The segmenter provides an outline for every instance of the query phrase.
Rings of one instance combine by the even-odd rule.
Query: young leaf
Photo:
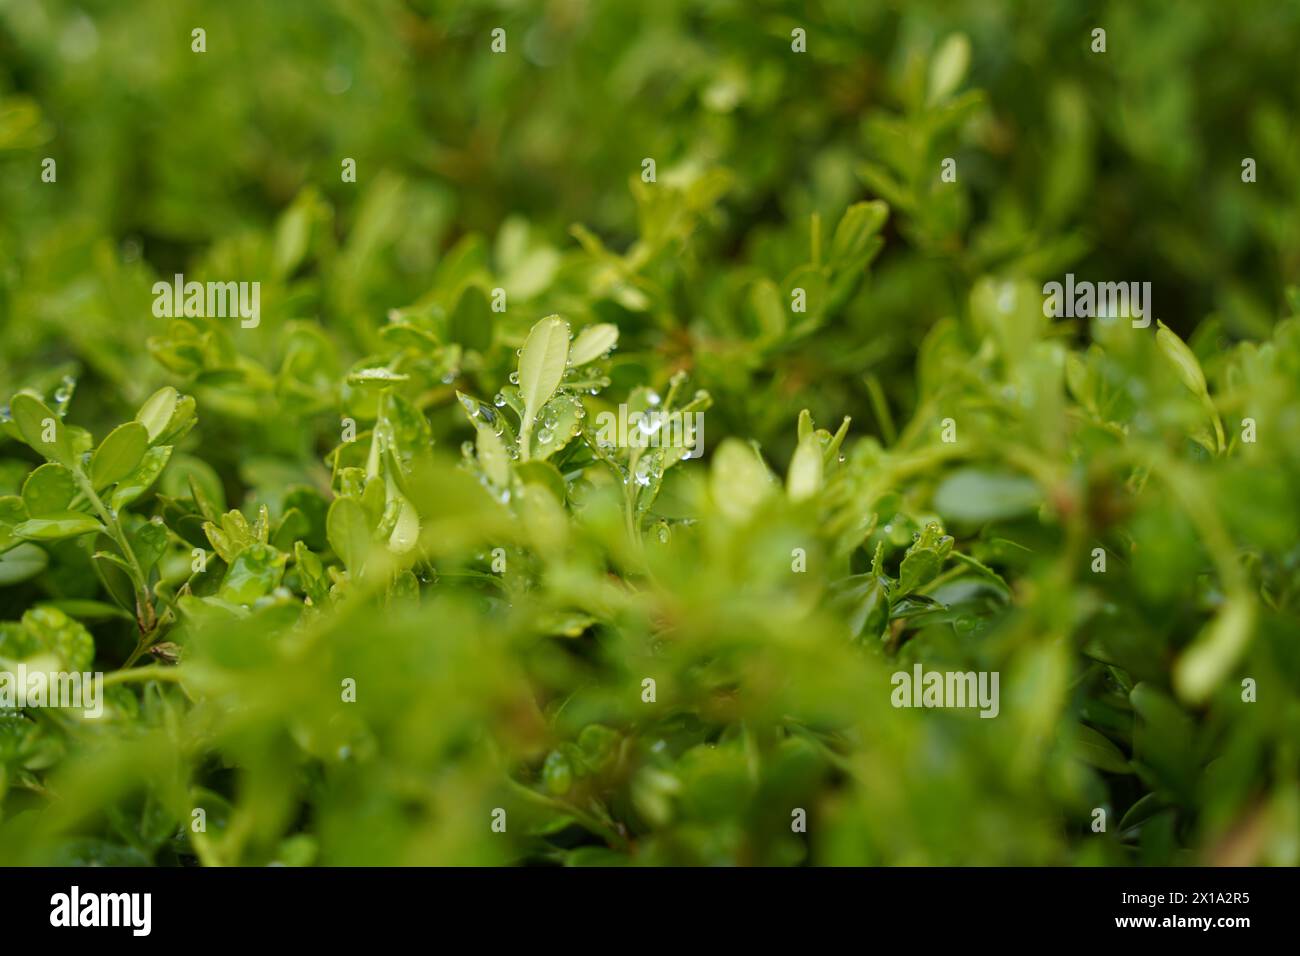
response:
[[[569,348],[569,324],[557,315],[551,315],[535,324],[527,337],[519,363],[520,392],[524,402],[525,413],[522,434],[529,434],[533,420],[558,387],[564,374]]]
[[[223,580],[218,595],[221,599],[236,604],[248,605],[271,592],[280,583],[287,556],[269,545],[261,544],[252,544],[242,550],[230,565]]]
[[[969,64],[971,53],[970,42],[964,34],[956,33],[948,36],[931,61],[929,76],[929,88],[927,100],[930,105],[939,104],[956,90],[965,75]]]
[[[149,448],[149,434],[146,426],[138,422],[129,422],[113,430],[95,451],[90,464],[90,475],[93,486],[98,490],[121,481],[131,475],[139,465]]]
[[[954,544],[954,538],[943,533],[943,529],[936,522],[930,522],[907,551],[900,565],[899,577],[895,590],[896,595],[901,596],[909,594],[926,585],[938,575]]]
[[[51,461],[57,462],[67,467],[72,467],[76,458],[76,449],[67,426],[40,400],[26,393],[20,393],[14,396],[10,406],[12,416],[24,441],[37,452]]]
[[[577,367],[600,358],[614,348],[619,338],[619,330],[617,326],[607,323],[601,323],[584,328],[573,343],[570,357],[572,366]]]
[[[491,427],[479,425],[476,430],[476,447],[478,459],[490,481],[497,486],[503,488],[509,485],[509,456],[500,438]]]
[[[135,420],[145,426],[150,443],[159,436],[170,422],[179,398],[177,390],[169,385],[156,392],[146,400],[137,413]]]
[[[745,522],[771,492],[773,483],[771,474],[755,450],[737,439],[728,438],[717,449],[712,462],[711,487],[713,498],[722,513],[735,522]]]
[[[354,498],[341,497],[332,502],[327,519],[327,536],[331,547],[343,562],[349,573],[355,576],[361,573],[371,546],[370,526],[364,507]]]
[[[798,502],[813,497],[820,489],[822,483],[823,461],[822,451],[815,434],[809,434],[800,440],[792,459],[787,480],[788,495],[792,501]]]
[[[1172,331],[1162,321],[1158,321],[1156,337],[1157,344],[1161,351],[1174,366],[1186,387],[1199,397],[1207,396],[1207,384],[1198,359],[1188,346]]]

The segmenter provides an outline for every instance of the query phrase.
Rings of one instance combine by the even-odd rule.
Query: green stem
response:
[[[531,417],[526,415],[521,423],[521,428],[519,438],[519,453],[521,462],[528,462],[530,459],[530,450],[533,421]]]
[[[128,564],[136,591],[136,620],[141,633],[141,638],[136,650],[129,659],[128,666],[135,661],[147,646],[147,637],[155,629],[156,615],[149,595],[147,579],[140,564],[118,519],[110,512],[94,489],[93,484],[80,467],[74,467],[72,472],[83,493],[96,511],[108,532],[117,544]]]
[[[158,680],[168,682],[179,682],[182,678],[178,668],[172,666],[150,665],[144,667],[131,669],[123,668],[104,676],[103,681],[103,686],[108,687],[130,682],[139,681]]]

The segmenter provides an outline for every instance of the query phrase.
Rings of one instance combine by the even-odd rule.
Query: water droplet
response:
[[[647,393],[647,400],[650,405],[655,406],[659,405],[661,401],[660,395],[653,391]]]
[[[468,396],[462,395],[460,398],[461,403],[471,417],[477,417],[478,411],[478,407],[476,402]]]
[[[550,428],[544,427],[538,430],[537,436],[539,443],[546,444],[552,440],[553,434]]]
[[[474,444],[469,440],[462,442],[461,448],[462,454],[466,457],[472,456],[474,451]]]
[[[509,380],[511,384],[518,385],[520,381],[519,373],[516,371],[509,373]]]
[[[506,399],[502,392],[498,392],[493,399],[493,404],[498,408],[506,406]]]
[[[12,414],[9,405],[0,406],[0,421],[7,422],[12,420]]]
[[[635,479],[638,485],[648,486],[651,482],[659,477],[658,463],[655,458],[649,457],[644,457],[638,461],[635,471]]]

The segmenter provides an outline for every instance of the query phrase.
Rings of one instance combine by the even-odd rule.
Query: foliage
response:
[[[44,3],[0,6],[0,393],[0,663],[105,671],[105,714],[36,707],[0,713],[0,862],[132,864],[1076,864],[1300,861],[1300,417],[1299,249],[1292,4],[1077,5],[1001,0],[954,12],[949,4],[487,3]],[[1065,274],[1152,282],[1159,324],[1045,319],[1040,287]],[[1000,673],[1000,714],[893,707],[891,675],[914,668]],[[186,278],[261,282],[261,322],[152,314],[152,283]],[[703,414],[705,458],[602,441],[596,422],[622,405],[682,422]],[[1240,181],[1242,156],[1259,160],[1259,182]],[[1105,55],[1088,50],[1097,23],[1110,33]],[[190,51],[191,26],[207,29],[207,53]],[[58,159],[58,182],[40,182],[44,156]],[[340,180],[341,158],[357,159],[357,183]],[[510,37],[505,55],[488,49],[496,26]]]

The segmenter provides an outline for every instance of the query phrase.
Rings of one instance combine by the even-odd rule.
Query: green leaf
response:
[[[23,499],[12,495],[0,497],[0,553],[11,547],[19,540],[14,533],[14,527],[25,521],[30,517]]]
[[[99,521],[93,517],[83,513],[67,511],[49,514],[20,523],[14,529],[16,535],[22,538],[45,541],[61,539],[104,530]]]
[[[898,596],[910,594],[925,586],[937,576],[953,547],[954,539],[944,534],[942,528],[937,523],[931,522],[926,526],[921,535],[907,551],[900,566],[899,577],[895,591]]]
[[[91,481],[97,491],[131,476],[141,462],[149,448],[149,433],[145,425],[138,422],[130,422],[120,426],[108,434],[91,459],[90,472]]]
[[[249,605],[273,591],[279,585],[288,556],[267,544],[252,544],[240,551],[228,568],[218,593],[219,598],[234,604]]]
[[[131,613],[135,610],[136,598],[130,567],[120,555],[109,550],[98,550],[92,555],[93,565],[97,576],[110,597],[124,609]],[[98,541],[98,546],[104,549],[115,548],[116,544],[103,535]]]
[[[1121,833],[1140,825],[1169,806],[1168,802],[1162,798],[1158,794],[1148,793],[1133,803],[1123,816],[1119,824],[1119,829]]]
[[[143,523],[129,535],[131,547],[146,577],[147,577],[166,551],[168,540],[167,528],[159,518]]]
[[[143,403],[136,416],[136,420],[146,428],[148,438],[151,443],[162,434],[170,421],[180,397],[176,389],[170,386],[166,386],[156,392]]]
[[[934,56],[930,64],[929,85],[927,100],[930,105],[942,102],[955,92],[965,75],[970,61],[971,51],[970,42],[964,34],[956,33],[948,36]]]
[[[481,288],[476,285],[466,285],[448,321],[448,333],[451,340],[459,344],[465,349],[485,353],[491,348],[493,336],[493,314],[486,296]]]
[[[93,663],[95,651],[94,640],[85,627],[56,608],[48,607],[37,607],[26,612],[22,619],[23,626],[36,637],[42,647],[59,658],[66,670],[76,672],[87,672]]]
[[[174,445],[190,431],[197,421],[196,412],[196,401],[192,396],[182,395],[178,400],[167,423],[159,434],[151,438],[150,443],[154,445]]]
[[[1200,398],[1208,395],[1206,380],[1198,359],[1188,346],[1161,321],[1157,321],[1156,342],[1162,353],[1174,367],[1185,386]]]
[[[404,496],[394,488],[390,493],[396,508],[396,518],[387,540],[387,547],[393,554],[404,554],[412,550],[417,544],[420,532],[420,524],[419,515],[414,505]]]
[[[790,500],[798,502],[814,497],[822,486],[823,458],[822,449],[815,435],[810,433],[800,440],[792,458],[787,479],[787,489]]]
[[[28,393],[18,393],[12,400],[10,408],[13,419],[23,439],[29,446],[49,460],[72,468],[76,459],[76,449],[68,428],[53,411],[38,399]]]
[[[118,511],[140,497],[152,486],[172,455],[172,445],[151,446],[132,473],[119,481],[111,496],[111,509]]]
[[[297,566],[302,587],[309,599],[317,606],[324,606],[328,600],[329,594],[328,584],[323,565],[319,557],[310,550],[302,540],[294,543],[294,559]]]
[[[609,323],[601,323],[586,327],[579,333],[571,348],[570,360],[573,367],[581,366],[601,358],[616,346],[619,336],[619,327]]]
[[[717,449],[712,462],[711,483],[712,497],[720,512],[734,522],[745,522],[772,492],[773,484],[771,474],[754,449],[734,438],[727,438]]]
[[[77,493],[76,481],[71,471],[60,464],[46,463],[37,468],[27,477],[22,490],[22,497],[28,516],[37,517],[69,511],[71,502]]]
[[[535,324],[527,337],[519,363],[519,384],[525,410],[523,433],[527,435],[537,414],[558,388],[564,374],[569,348],[569,324],[556,315],[551,315]]]
[[[100,621],[114,619],[133,621],[133,616],[120,607],[96,600],[80,599],[66,599],[42,602],[36,607],[46,607],[55,609],[73,618],[91,621]]]
[[[355,370],[346,377],[349,385],[378,388],[406,382],[410,380],[409,375],[393,371],[385,367],[368,367]]]
[[[1242,596],[1228,599],[1211,622],[1176,661],[1173,672],[1174,686],[1182,700],[1195,704],[1203,703],[1238,661],[1248,645],[1253,634],[1256,613],[1254,601]]]
[[[515,473],[524,485],[535,485],[545,489],[557,502],[564,502],[567,496],[567,489],[564,479],[557,470],[554,465],[546,461],[531,461],[516,465]]]
[[[562,449],[579,433],[582,420],[586,413],[579,398],[571,394],[561,393],[553,397],[543,408],[538,418],[537,427],[530,437],[530,459],[544,460]]]
[[[985,468],[970,467],[956,470],[944,480],[935,491],[933,502],[935,510],[951,521],[970,523],[981,523],[1010,519],[1033,513],[1042,502],[1042,496],[1035,482],[1028,478],[1014,473]]]
[[[327,518],[327,536],[331,547],[352,576],[362,574],[371,546],[370,526],[365,510],[359,502],[353,498],[341,497],[332,502]]]
[[[8,586],[30,579],[44,570],[48,563],[48,555],[43,549],[33,544],[23,542],[12,547],[0,554],[0,586]]]
[[[851,576],[832,583],[827,591],[831,605],[843,614],[848,623],[850,637],[877,641],[884,633],[889,621],[890,605],[887,593],[888,579],[873,570],[873,572]]]
[[[871,254],[873,247],[872,240],[880,231],[888,217],[889,208],[886,203],[877,200],[855,203],[848,208],[836,228],[829,253],[829,263],[833,269],[860,268]]]
[[[761,341],[772,341],[778,339],[785,333],[787,326],[788,303],[783,301],[779,287],[769,279],[762,279],[755,283],[750,292],[749,303],[756,319]]]
[[[478,425],[476,429],[476,449],[478,459],[490,481],[499,488],[508,487],[510,474],[510,457],[500,438],[490,426]]]
[[[1074,755],[1090,765],[1110,773],[1128,774],[1133,772],[1128,760],[1111,740],[1092,728],[1079,723],[1073,729],[1071,742]]]

